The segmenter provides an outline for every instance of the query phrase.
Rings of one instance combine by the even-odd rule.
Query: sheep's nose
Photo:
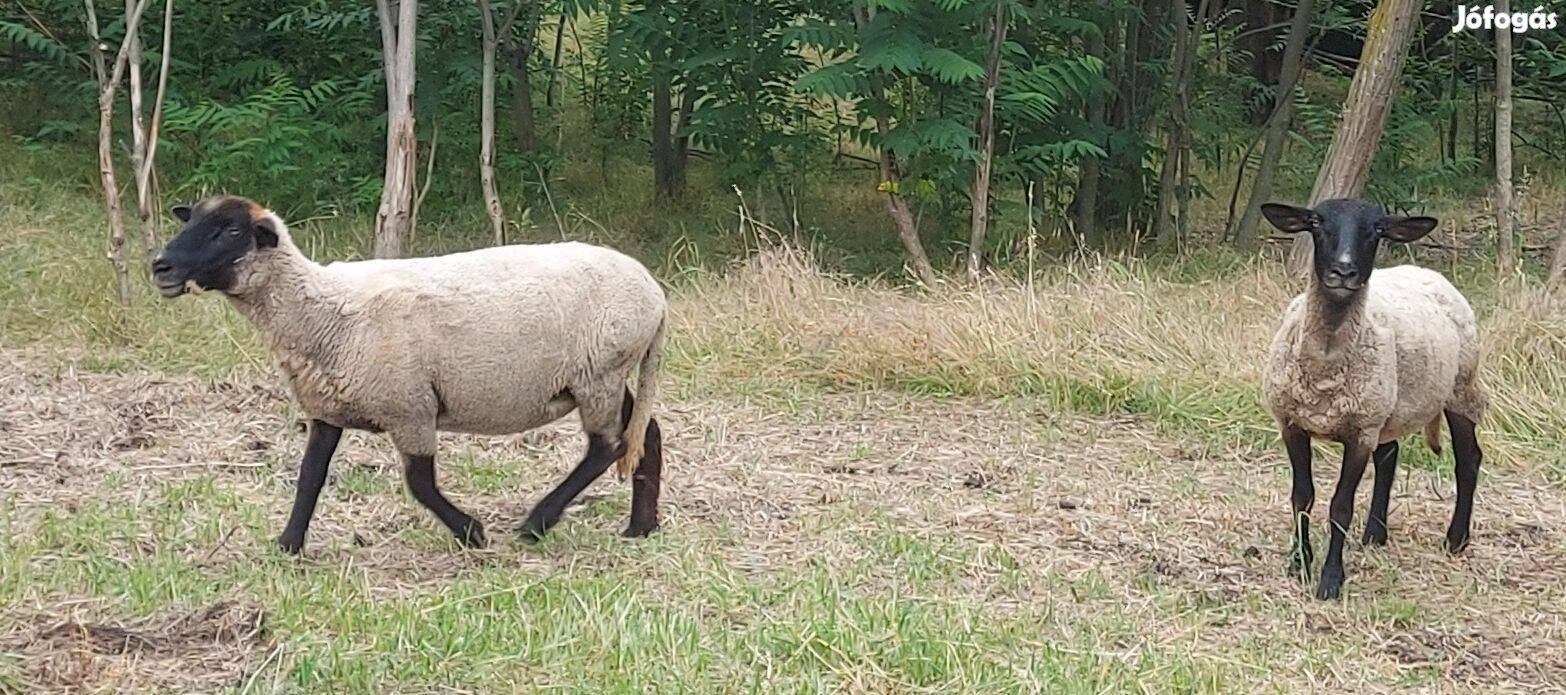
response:
[[[1352,276],[1356,273],[1352,264],[1344,262],[1334,262],[1328,266],[1328,273],[1344,278]]]
[[[172,265],[161,255],[152,260],[152,270],[155,275],[161,275],[173,269]]]

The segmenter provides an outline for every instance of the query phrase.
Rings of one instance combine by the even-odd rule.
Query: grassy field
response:
[[[1472,295],[1483,323],[1494,410],[1480,431],[1487,453],[1471,550],[1453,559],[1439,549],[1451,505],[1450,463],[1406,445],[1386,550],[1350,549],[1345,601],[1321,604],[1286,574],[1288,467],[1259,399],[1256,365],[1290,291],[1274,263],[1213,255],[1148,262],[1090,258],[1052,264],[1032,277],[922,293],[828,273],[805,251],[766,247],[731,265],[660,260],[675,312],[662,417],[668,454],[663,532],[641,542],[617,537],[628,511],[628,486],[598,481],[546,542],[532,546],[505,532],[581,455],[574,421],[515,437],[442,437],[442,485],[492,529],[490,549],[464,552],[402,490],[392,450],[378,438],[354,433],[340,450],[304,557],[286,558],[268,544],[285,518],[302,441],[298,414],[249,328],[213,295],[159,303],[144,281],[131,311],[113,308],[93,200],[37,187],[0,212],[0,494],[0,690],[489,691],[547,688],[586,692],[671,691],[1039,692],[1380,690],[1407,685],[1430,690],[1559,689],[1566,678],[1566,402],[1566,320],[1547,297],[1427,255]],[[299,225],[295,236],[316,257],[343,257],[364,238],[352,220]],[[1330,490],[1338,472],[1334,452],[1320,451],[1317,489]]]

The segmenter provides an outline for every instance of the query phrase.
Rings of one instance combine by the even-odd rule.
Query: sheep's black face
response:
[[[1338,199],[1323,202],[1313,209],[1270,203],[1262,206],[1262,212],[1275,227],[1284,232],[1309,232],[1314,239],[1314,272],[1317,288],[1330,297],[1340,300],[1350,299],[1366,285],[1373,270],[1380,243],[1383,238],[1399,242],[1409,242],[1425,236],[1438,225],[1436,219],[1428,217],[1397,217],[1385,215],[1380,207],[1363,201]]]
[[[273,216],[253,202],[242,198],[225,197],[205,200],[194,206],[175,206],[170,212],[184,224],[180,232],[152,262],[154,279],[164,297],[171,298],[185,293],[192,283],[201,290],[229,291],[235,285],[237,265],[257,249],[275,247],[279,240]]]

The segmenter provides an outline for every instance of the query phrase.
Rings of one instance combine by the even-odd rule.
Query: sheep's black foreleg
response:
[[[296,489],[294,504],[285,528],[276,541],[283,551],[289,554],[297,554],[301,551],[319,496],[327,477],[329,463],[339,442],[342,429],[319,420],[313,420],[309,423],[307,444],[301,463]]]
[[[1332,499],[1329,517],[1331,522],[1329,547],[1316,593],[1317,599],[1335,599],[1339,597],[1346,574],[1343,566],[1343,552],[1347,537],[1346,532],[1352,522],[1355,494],[1369,462],[1370,448],[1356,441],[1349,441],[1344,444],[1344,457],[1339,480]]]
[[[645,537],[659,527],[658,508],[661,483],[662,456],[660,428],[655,418],[648,423],[645,439],[644,454],[632,475],[632,506],[629,524],[623,535],[627,537]]]
[[[611,464],[623,454],[625,447],[623,441],[617,446],[611,446],[607,438],[598,434],[589,434],[589,443],[586,455],[561,484],[545,496],[529,514],[522,528],[522,537],[526,540],[539,540],[559,519],[565,508],[578,494],[607,470]]]
[[[1455,461],[1455,474],[1457,485],[1457,496],[1453,517],[1447,533],[1446,547],[1449,553],[1458,553],[1468,545],[1470,538],[1470,529],[1474,495],[1483,454],[1477,442],[1474,421],[1451,411],[1446,411],[1446,417],[1451,434]]]
[[[1388,541],[1388,520],[1390,497],[1395,477],[1399,448],[1396,440],[1378,445],[1373,454],[1375,472],[1374,485],[1370,510],[1362,540],[1363,544],[1373,546],[1385,546]]]
[[[447,526],[459,542],[468,547],[482,547],[487,543],[481,523],[456,507],[437,488],[434,469],[434,457],[430,455],[404,455],[405,471],[405,481],[410,492],[416,500],[436,515],[443,524]]]
[[[1312,475],[1312,452],[1310,435],[1302,430],[1286,426],[1281,433],[1291,463],[1293,478],[1291,500],[1293,537],[1290,552],[1290,573],[1303,581],[1308,579],[1313,563],[1313,553],[1310,541],[1310,528],[1309,514],[1314,503],[1315,493]]]

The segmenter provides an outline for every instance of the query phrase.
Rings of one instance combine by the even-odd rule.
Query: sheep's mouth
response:
[[[1329,273],[1323,277],[1321,282],[1322,288],[1336,294],[1347,295],[1357,291],[1362,288],[1362,283],[1356,277],[1344,277]]]
[[[176,281],[159,278],[156,283],[160,293],[165,299],[171,299],[186,293],[188,289],[186,281]]]

